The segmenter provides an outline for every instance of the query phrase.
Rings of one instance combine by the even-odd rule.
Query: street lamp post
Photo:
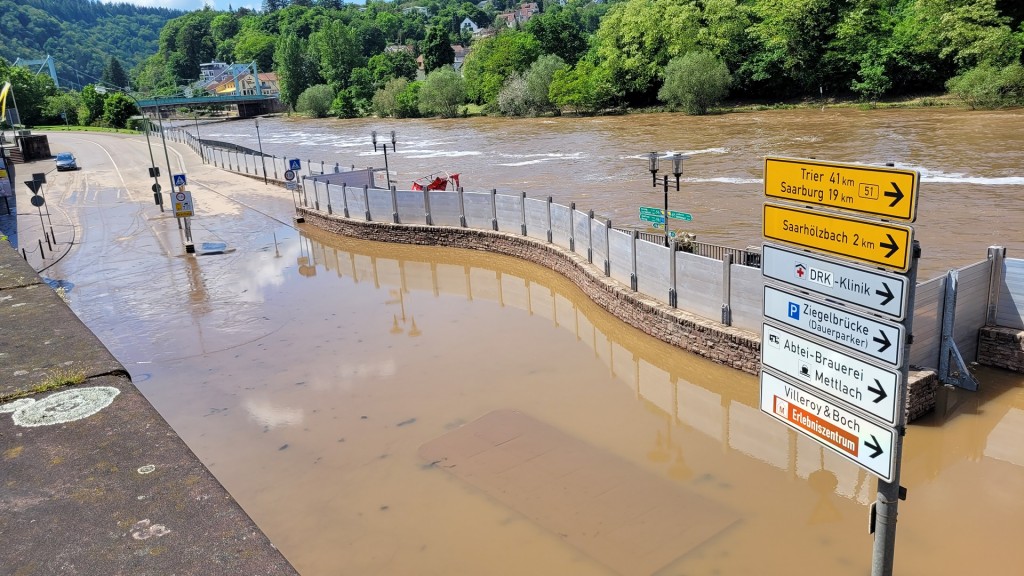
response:
[[[260,135],[259,128],[259,118],[254,118],[255,126],[257,135],[258,143],[262,166],[264,182],[266,186],[268,183],[266,168],[265,163],[265,157],[263,153]]]
[[[198,151],[204,164],[207,164],[206,159],[203,151],[200,134],[198,120],[198,115],[194,111],[194,119],[196,130],[196,139],[197,143]]]
[[[666,173],[663,178],[664,208],[664,217],[663,221],[665,233],[665,246],[669,246],[670,231],[669,226],[669,193],[668,176]],[[683,170],[683,161],[690,158],[678,153],[671,155],[672,165],[672,173],[675,178],[676,188],[677,193],[680,189],[680,181]],[[652,175],[652,187],[657,187],[657,173],[660,167],[660,155],[656,152],[651,152],[648,154],[649,164],[649,170]]]
[[[391,189],[390,173],[387,156],[387,152],[388,146],[386,142],[381,144],[384,155],[387,184],[387,188]],[[395,151],[396,139],[395,131],[391,130],[390,135],[392,153]],[[378,145],[377,138],[377,132],[373,130],[371,135],[375,153],[377,150]]]
[[[156,166],[150,138],[150,124],[149,119],[145,114],[138,99],[130,93],[119,90],[133,100],[145,120],[144,133],[146,137],[147,146],[151,160],[150,174],[154,177],[154,183],[153,190],[156,204],[160,206],[161,213],[164,211],[162,197],[158,180],[158,173],[159,169]],[[103,94],[107,91],[106,87],[99,85],[94,86],[96,93]]]

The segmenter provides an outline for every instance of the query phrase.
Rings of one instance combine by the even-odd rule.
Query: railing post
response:
[[[723,300],[721,316],[721,320],[724,325],[728,326],[732,326],[731,299],[731,270],[733,262],[733,253],[727,253],[723,255]]]
[[[458,199],[460,218],[460,226],[464,228],[467,227],[467,220],[465,214],[464,189],[460,186],[458,189]]]
[[[347,197],[347,185],[343,183],[342,187],[343,205],[343,216],[349,219],[350,215]]]
[[[634,291],[638,290],[637,259],[637,253],[636,244],[640,233],[636,230],[633,230],[632,234],[631,249],[631,275],[630,279],[631,289]]]
[[[365,217],[366,221],[372,221],[372,217],[368,200],[368,186],[364,184],[363,188],[364,198],[363,198],[365,210]]]
[[[569,249],[571,252],[575,252],[575,228],[574,224],[575,212],[576,212],[575,207],[576,207],[575,202],[570,203],[569,236]]]
[[[425,221],[428,226],[432,226],[433,224],[431,213],[429,189],[428,187],[423,187],[423,197],[425,213]]]
[[[594,216],[594,211],[590,210],[588,213],[588,220],[587,224],[588,228],[588,237],[587,241],[588,243],[587,254],[588,262],[592,264],[593,262],[593,233],[592,228]]]
[[[986,320],[986,326],[993,326],[997,325],[997,315],[1000,295],[1003,282],[1004,282],[1005,266],[1004,260],[1006,251],[1005,247],[997,246],[990,246],[988,249],[988,259],[991,265],[990,272]]]
[[[607,218],[605,229],[605,241],[606,253],[604,263],[605,276],[611,276],[611,264],[610,260],[611,256],[610,237],[610,232],[612,228],[612,221]]]
[[[393,222],[397,224],[400,223],[397,201],[397,192],[395,186],[391,186],[390,190],[393,212]]]
[[[547,209],[546,213],[547,219],[547,242],[552,244],[553,240],[552,220],[551,211],[553,199],[550,195],[547,199]]]
[[[330,190],[330,184],[325,182],[325,187],[327,199],[327,212],[330,216],[333,212],[331,201]]]
[[[319,203],[318,186],[318,180],[313,179],[314,191],[314,197],[315,195],[314,204],[315,208],[318,212],[320,209]]]
[[[673,237],[670,242],[669,263],[670,288],[669,291],[669,304],[674,308],[678,307],[677,302],[677,260],[676,256],[677,252],[677,240]]]
[[[527,198],[525,190],[521,195],[521,232],[523,236],[527,236],[526,213],[526,200]]]
[[[496,204],[496,189],[492,189],[490,197],[491,199],[492,228],[495,232],[499,229],[497,217]]]

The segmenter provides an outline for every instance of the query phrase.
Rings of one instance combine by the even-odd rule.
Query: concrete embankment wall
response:
[[[193,575],[227,574],[276,575],[296,574],[295,570],[136,388],[124,368],[60,298],[6,241],[0,241],[0,396],[0,472],[3,508],[0,519],[3,548],[0,573],[21,575],[84,574],[164,574]]]

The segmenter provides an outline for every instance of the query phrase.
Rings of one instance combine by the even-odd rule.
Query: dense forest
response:
[[[79,89],[83,86],[97,81],[113,56],[130,69],[156,51],[159,32],[167,22],[185,13],[180,11],[160,8],[143,8],[125,3],[102,3],[91,0],[0,0],[0,57],[12,63],[19,58],[29,60],[44,59],[48,54],[54,58],[61,85]]]
[[[451,116],[464,113],[469,103],[484,111],[511,115],[581,113],[661,106],[701,115],[730,99],[740,102],[773,103],[797,100],[859,99],[866,102],[917,95],[953,94],[973,108],[1024,104],[1024,1],[1007,0],[550,0],[527,4],[504,0],[475,3],[453,0],[398,1],[368,0],[365,5],[345,4],[339,0],[264,0],[260,9],[198,10],[168,20],[144,59],[137,52],[124,56],[134,86],[141,94],[180,94],[199,77],[199,64],[214,60],[255,64],[260,71],[276,71],[284,103],[310,116]],[[56,19],[74,8],[103,13],[108,32],[89,47],[90,62],[100,57],[105,78],[119,72],[120,64],[103,42],[130,41],[135,23],[112,31],[117,18],[127,19],[130,10],[79,0],[21,0],[11,9],[18,14],[46,9],[35,22],[54,21],[49,31],[36,23],[18,42],[42,42],[49,54],[60,55],[69,24]],[[124,117],[124,101],[109,115],[88,86],[77,101],[50,102],[42,117],[53,119],[55,111],[77,108],[80,122],[101,123]],[[172,14],[160,10],[140,13],[155,18]],[[5,14],[0,20],[9,29],[12,15]]]

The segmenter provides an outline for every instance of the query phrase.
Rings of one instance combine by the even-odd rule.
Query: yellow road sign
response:
[[[765,237],[867,263],[880,265],[904,272],[909,269],[913,228],[905,225],[878,222],[829,213],[766,203],[763,212],[763,233]]]
[[[918,171],[825,162],[811,160],[767,157],[765,161],[764,177],[765,195],[774,198],[845,210],[887,218],[913,222],[916,218],[919,178]]]

